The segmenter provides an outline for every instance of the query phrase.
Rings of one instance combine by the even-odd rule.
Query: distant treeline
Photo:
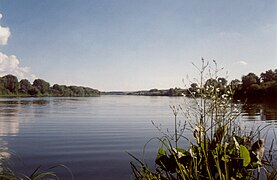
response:
[[[260,77],[253,73],[249,73],[246,75],[242,76],[241,80],[236,79],[231,81],[229,84],[225,78],[221,77],[215,79],[211,78],[207,80],[207,81],[203,83],[203,88],[213,87],[217,91],[222,94],[227,92],[228,90],[232,90],[234,93],[234,99],[253,99],[260,100],[264,98],[270,98],[277,101],[277,69],[273,70],[269,70],[260,74]],[[189,96],[195,96],[195,97],[199,96],[200,92],[206,92],[200,89],[199,83],[192,83],[188,89],[172,88],[165,90],[152,89],[148,91],[139,91],[126,93],[129,95],[134,95],[155,96],[180,96],[184,95]]]
[[[131,95],[148,96],[181,96],[187,92],[187,90],[179,88],[172,88],[168,89],[161,90],[157,89],[152,89],[148,91],[149,90],[139,91],[131,92],[127,93],[127,95]]]
[[[217,88],[220,93],[224,93],[228,91],[228,90],[232,90],[234,93],[234,99],[255,99],[260,100],[264,98],[271,98],[277,100],[277,69],[273,70],[269,70],[260,74],[260,76],[255,75],[257,74],[251,73],[246,74],[248,75],[243,75],[241,79],[241,80],[236,79],[231,81],[229,84],[225,78],[212,79],[212,78],[207,80],[204,85],[204,89],[211,86]],[[189,88],[187,93],[191,93],[191,92],[197,95],[198,91],[199,93],[199,88],[197,83],[192,83],[190,88]]]
[[[27,79],[23,79],[19,81],[17,77],[13,75],[5,75],[7,76],[0,77],[0,96],[35,96],[33,97],[42,96],[48,96],[69,97],[79,97],[98,96],[100,95],[100,91],[91,88],[78,86],[70,86],[60,85],[56,84],[51,87],[49,83],[42,79],[37,79],[31,84]]]
[[[247,99],[251,99],[255,98],[258,99],[266,98],[270,98],[273,100],[277,101],[277,69],[273,70],[269,70],[265,72],[261,73],[259,77],[256,74],[252,73],[242,76],[242,77],[241,81],[234,80],[231,83],[232,86],[235,86],[235,98],[240,99],[249,98]]]
[[[264,98],[269,98],[277,101],[277,69],[273,70],[269,70],[260,74],[260,77],[253,73],[249,73],[246,75],[242,76],[241,80],[236,79],[231,81],[229,84],[225,78],[221,77],[216,79],[210,78],[203,84],[203,88],[213,87],[223,94],[229,90],[233,90],[235,99],[253,99],[260,100]],[[0,78],[0,96],[58,96],[67,97],[74,96],[78,97],[95,96],[99,96],[102,93],[99,91],[91,88],[78,86],[69,86],[55,84],[51,88],[49,83],[41,79],[35,79],[32,85],[27,79],[23,79],[20,81],[18,81],[17,77],[12,75],[7,75]],[[192,83],[188,89],[172,88],[164,90],[152,89],[147,91],[125,92],[102,92],[104,94],[136,95],[153,96],[180,96],[184,95],[189,96],[199,96],[199,92],[203,92],[200,87],[198,83]]]

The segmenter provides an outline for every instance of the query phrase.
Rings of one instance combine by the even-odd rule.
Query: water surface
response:
[[[12,167],[18,172],[29,174],[40,165],[44,168],[59,164],[63,164],[70,168],[76,179],[130,179],[131,175],[130,165],[129,163],[132,159],[126,152],[142,157],[143,146],[150,138],[160,136],[159,132],[151,123],[153,120],[157,125],[161,124],[164,129],[173,130],[174,120],[173,114],[168,105],[174,105],[183,104],[185,98],[181,97],[153,97],[131,96],[100,96],[102,97],[80,98],[24,98],[0,99],[0,145],[11,153],[5,155],[5,157]],[[276,104],[268,105],[254,104],[243,107],[243,114],[242,119],[250,125],[254,122],[258,122],[262,124],[276,124],[277,118]],[[155,141],[147,146],[145,158],[150,161],[154,159],[158,145]],[[63,168],[56,168],[61,179],[70,179],[70,174]],[[191,137],[190,133],[186,132],[186,137]],[[179,120],[184,121],[185,117],[179,117]]]

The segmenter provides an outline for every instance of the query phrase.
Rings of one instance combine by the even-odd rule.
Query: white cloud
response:
[[[11,55],[9,56],[1,52],[0,53],[0,76],[4,76],[5,75],[10,74],[14,75],[18,77],[18,79],[28,79],[32,81],[32,80],[36,79],[36,76],[30,73],[30,68],[28,67],[22,67],[21,68],[19,59],[14,55]],[[11,34],[9,27],[4,27],[0,26],[0,45],[6,45],[8,41],[8,39]],[[0,12],[0,20],[1,20],[3,16]]]
[[[9,27],[4,27],[0,26],[0,45],[6,45],[8,41],[8,39],[10,36],[11,35]],[[3,16],[0,12],[0,20],[1,20]]]
[[[9,28],[8,27],[4,27],[0,26],[0,45],[6,45],[8,41],[8,37],[9,38],[11,34]]]
[[[247,65],[248,63],[246,61],[240,60],[242,61],[238,61],[237,63],[243,65]]]
[[[18,58],[14,55],[9,56],[0,52],[0,76],[3,76],[8,74],[12,74],[18,77],[18,79],[28,79],[32,81],[33,80],[37,77],[36,76],[30,73],[30,68],[28,67],[21,67]]]

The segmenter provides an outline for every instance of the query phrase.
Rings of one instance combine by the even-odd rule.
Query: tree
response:
[[[73,86],[69,86],[70,90],[73,92],[73,96],[84,96],[85,95],[85,91],[83,87]]]
[[[192,83],[191,86],[191,88],[195,89],[198,88],[198,84],[196,83]]]
[[[99,96],[100,95],[100,91],[98,91],[98,90],[87,87],[84,87],[85,95],[83,96]]]
[[[228,86],[230,87],[228,88],[230,88],[237,93],[237,90],[238,92],[241,88],[241,81],[237,79],[235,79],[231,81]]]
[[[224,78],[223,77],[219,77],[221,78],[218,78],[218,83],[220,87],[222,87],[226,86],[228,81]]]
[[[277,68],[275,71],[275,72],[271,70],[266,71],[265,73],[261,73],[261,75],[260,76],[262,81],[264,82],[275,81],[273,80],[277,81],[277,70],[276,72]]]
[[[33,86],[37,88],[40,92],[41,94],[45,94],[49,93],[50,88],[50,84],[47,82],[41,79],[37,79],[33,82]]]
[[[150,89],[149,93],[150,92],[158,92],[158,89],[154,88],[155,89]]]
[[[215,79],[211,78],[209,79],[205,82],[204,87],[207,88],[209,86],[211,86],[215,88],[218,87],[219,84],[217,80]]]
[[[37,96],[39,93],[40,92],[37,87],[31,86],[29,90],[28,89],[28,94],[32,96]]]
[[[19,92],[21,93],[28,94],[29,92],[28,91],[32,89],[32,86],[30,82],[26,79],[22,79],[19,83]]]
[[[180,89],[176,87],[174,88],[170,88],[167,93],[168,96],[181,96],[182,94],[182,93],[181,89]]]
[[[61,85],[55,84],[52,89],[53,89],[52,92],[53,92],[55,96],[61,96],[68,97],[73,96],[73,94],[72,90],[68,87],[64,85]]]
[[[235,88],[239,86],[241,82],[239,81],[241,80],[235,79],[231,81],[230,84],[231,86]]]
[[[3,95],[8,94],[8,90],[5,88],[4,84],[4,80],[1,76],[0,79],[0,94]]]
[[[49,83],[41,79],[36,79],[32,84],[26,79],[22,79],[19,83],[17,77],[12,75],[7,75],[3,77],[0,77],[0,96],[5,96],[9,95],[16,96],[24,96],[28,95],[35,96],[59,96],[68,97],[72,96],[81,97],[98,96],[101,94],[98,90],[86,87],[78,86],[70,86],[68,87],[64,85],[60,85],[56,84],[52,87],[51,88]],[[17,93],[19,92],[20,94]]]
[[[4,86],[5,89],[9,90],[9,92],[16,94],[17,94],[19,86],[18,80],[16,76],[11,75],[7,75],[3,77],[2,78]]]
[[[257,75],[253,73],[249,73],[248,75],[244,76],[242,76],[242,84],[244,89],[246,89],[252,85],[253,84],[260,84],[260,80],[258,76]]]

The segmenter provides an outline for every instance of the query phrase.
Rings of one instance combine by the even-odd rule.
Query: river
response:
[[[2,156],[6,164],[17,172],[29,175],[40,165],[43,169],[60,164],[64,165],[72,171],[75,179],[131,179],[130,161],[134,160],[126,153],[128,152],[142,159],[143,148],[146,142],[153,137],[161,136],[158,130],[152,125],[151,121],[155,122],[156,125],[160,125],[165,130],[173,131],[174,117],[169,106],[183,104],[191,99],[180,97],[157,97],[135,96],[99,96],[101,97],[79,98],[64,98],[58,97],[36,98],[0,98],[0,147],[6,151]],[[260,136],[265,136],[274,139],[274,132],[277,128],[277,103],[276,102],[265,104],[246,104],[242,106],[242,114],[241,119],[244,127],[259,126],[269,126],[266,135],[261,134]],[[143,157],[149,161],[153,161],[159,144],[154,141],[145,148],[147,153]],[[60,179],[69,179],[72,177],[65,167],[60,166],[54,169],[57,173]],[[185,118],[181,116],[177,116],[179,121],[184,122]],[[191,138],[191,133],[185,132],[187,137]]]

